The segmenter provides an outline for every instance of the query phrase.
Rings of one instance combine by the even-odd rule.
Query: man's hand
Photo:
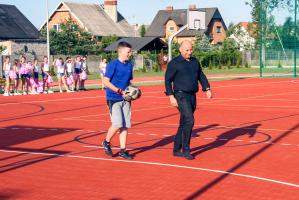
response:
[[[171,95],[169,96],[171,105],[175,107],[178,107],[178,105],[177,101],[173,95]]]
[[[207,98],[211,99],[213,96],[211,90],[207,90],[209,91],[206,91]]]

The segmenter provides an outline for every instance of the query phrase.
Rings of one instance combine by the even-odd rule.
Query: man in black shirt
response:
[[[196,94],[199,88],[198,85],[198,81],[202,85],[202,90],[206,92],[208,98],[212,98],[212,95],[209,83],[201,68],[200,64],[196,58],[192,57],[192,43],[186,40],[181,43],[180,50],[181,55],[175,58],[168,64],[165,76],[166,95],[169,96],[171,105],[179,108],[180,116],[180,125],[176,134],[174,144],[173,155],[183,157],[190,160],[195,158],[190,154],[190,141],[193,125],[194,127],[194,112],[196,108]]]

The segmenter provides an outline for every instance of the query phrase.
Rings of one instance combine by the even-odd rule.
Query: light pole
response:
[[[49,60],[50,58],[50,45],[49,30],[49,17],[48,4],[48,0],[46,0],[46,19],[47,23],[46,21],[47,31],[47,54]]]

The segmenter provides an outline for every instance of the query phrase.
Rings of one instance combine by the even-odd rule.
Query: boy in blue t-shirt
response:
[[[123,99],[125,94],[123,91],[129,86],[132,79],[133,68],[132,64],[128,61],[131,54],[131,45],[125,42],[119,42],[117,49],[118,55],[118,59],[111,61],[107,67],[103,83],[107,87],[106,92],[107,103],[109,108],[110,115],[112,124],[109,129],[105,139],[102,143],[106,154],[109,156],[114,156],[111,149],[110,142],[114,135],[120,130],[120,137],[119,135],[120,145],[120,149],[119,156],[126,159],[132,159],[127,150],[126,149],[126,143],[128,132],[128,130],[131,126],[131,103]]]

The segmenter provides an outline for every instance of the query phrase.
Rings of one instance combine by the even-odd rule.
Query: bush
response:
[[[53,65],[51,65],[50,68],[50,74],[51,76],[55,76],[56,74],[55,75],[55,70]]]

